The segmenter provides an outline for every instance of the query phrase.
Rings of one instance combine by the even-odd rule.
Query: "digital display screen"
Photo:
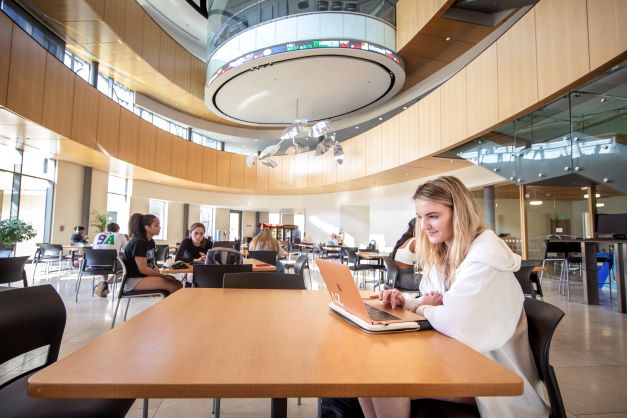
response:
[[[358,49],[375,53],[385,56],[400,65],[400,59],[398,55],[392,51],[376,44],[358,40],[341,40],[309,40],[292,42],[284,44],[277,45],[249,53],[226,64],[216,71],[209,81],[209,84],[218,77],[230,70],[250,61],[261,58],[286,52],[313,49],[341,48]]]

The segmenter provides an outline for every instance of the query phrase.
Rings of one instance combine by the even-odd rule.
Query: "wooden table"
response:
[[[273,272],[277,270],[276,266],[272,265],[267,265],[268,263],[255,259],[247,258],[243,258],[243,264],[252,264],[254,272]],[[175,269],[163,268],[159,270],[163,274],[174,274],[189,273],[193,273],[193,264],[187,263],[188,267],[183,269]]]
[[[359,251],[355,254],[360,258],[368,260],[382,260],[390,255],[388,254],[390,253],[386,253],[380,252],[379,253],[373,252],[363,251]]]
[[[31,377],[28,390],[29,395],[42,398],[273,398],[272,417],[286,416],[286,397],[340,397],[511,396],[523,394],[522,380],[515,374],[464,345],[434,331],[374,335],[365,333],[331,313],[328,307],[329,297],[326,291],[215,289],[182,289]]]

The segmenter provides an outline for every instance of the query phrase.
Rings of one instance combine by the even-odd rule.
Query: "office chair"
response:
[[[22,281],[24,287],[28,287],[28,285],[24,268],[25,264],[29,257],[27,256],[20,257],[0,258],[0,284],[8,284],[8,287],[0,287],[0,290],[5,290],[11,288],[11,283]]]
[[[47,356],[44,364],[24,372],[0,385],[0,403],[2,410],[1,415],[5,418],[21,417],[40,418],[62,417],[67,418],[100,417],[122,418],[126,415],[135,399],[115,399],[107,400],[85,399],[41,399],[30,397],[27,393],[27,382],[31,375],[57,361],[66,322],[66,311],[63,301],[54,288],[49,284],[47,285],[18,288],[5,292],[0,292],[0,333],[3,337],[3,342],[0,346],[0,364],[40,347],[48,346]]]
[[[77,302],[80,289],[81,279],[84,274],[92,276],[92,298],[94,294],[95,277],[100,275],[103,276],[114,275],[120,271],[117,265],[117,260],[118,252],[114,249],[85,249],[79,272],[75,289],[75,302]],[[113,294],[115,294],[115,290],[113,290]],[[115,279],[113,283],[115,286]]]
[[[195,264],[193,267],[193,281],[194,287],[203,288],[222,288],[224,275],[227,273],[235,273],[252,272],[252,265],[248,264],[218,265],[209,265]]]

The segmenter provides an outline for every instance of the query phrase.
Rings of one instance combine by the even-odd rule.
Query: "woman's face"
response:
[[[450,246],[453,236],[453,211],[449,206],[424,199],[419,198],[415,200],[417,220],[420,230],[425,233],[429,240],[433,244],[439,244],[445,242]]]
[[[146,226],[145,225],[146,232],[153,236],[159,235],[161,228],[159,219],[155,219],[150,225]]]
[[[190,238],[192,239],[193,243],[197,245],[198,246],[200,245],[204,237],[205,230],[201,227],[197,227],[190,232]]]

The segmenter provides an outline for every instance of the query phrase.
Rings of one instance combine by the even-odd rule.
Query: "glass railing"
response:
[[[627,163],[627,89],[621,81],[627,74],[627,65],[616,68],[602,78],[594,81],[534,112],[496,129],[488,134],[447,152],[442,156],[463,158],[492,171],[516,184],[533,184],[564,176],[571,176],[565,184],[578,185],[593,183],[604,184],[627,193],[627,176],[620,175]]]
[[[207,50],[208,58],[221,45],[234,36],[246,30],[258,25],[272,20],[300,14],[326,12],[342,12],[363,14],[376,17],[394,26],[396,21],[395,1],[389,0],[261,0],[227,1],[211,1],[209,8]]]

